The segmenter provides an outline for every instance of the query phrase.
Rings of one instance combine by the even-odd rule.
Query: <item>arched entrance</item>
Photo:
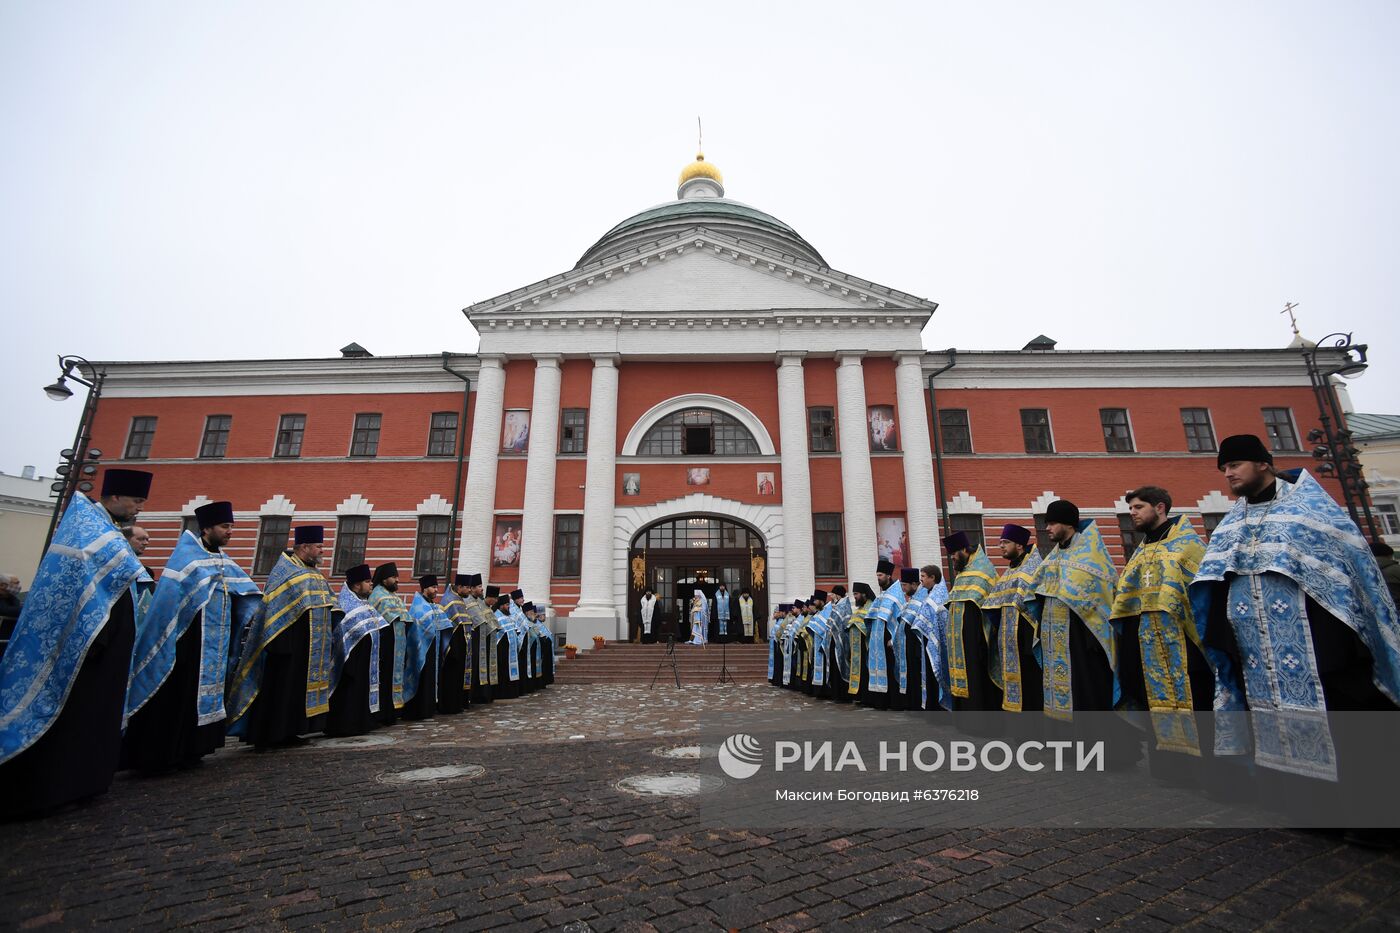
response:
[[[691,514],[667,517],[640,530],[632,537],[628,557],[629,576],[628,597],[629,640],[640,639],[640,600],[645,588],[650,588],[658,597],[653,619],[653,633],[664,639],[668,633],[683,641],[691,636],[686,609],[696,589],[712,600],[722,582],[731,596],[730,640],[745,640],[737,599],[742,590],[749,589],[754,602],[755,639],[766,638],[767,596],[767,552],[764,538],[756,529],[732,518],[710,514]],[[645,583],[636,586],[639,571]]]

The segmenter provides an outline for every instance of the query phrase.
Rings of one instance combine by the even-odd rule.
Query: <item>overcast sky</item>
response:
[[[75,429],[82,398],[54,404],[43,397],[59,352],[105,360],[331,356],[353,339],[379,355],[475,350],[461,307],[566,270],[617,220],[675,196],[676,174],[695,155],[695,115],[704,115],[706,155],[724,172],[727,194],[789,222],[837,269],[941,303],[923,338],[927,348],[1017,348],[1041,331],[1068,348],[1272,347],[1292,338],[1280,308],[1295,300],[1305,335],[1348,329],[1372,346],[1373,367],[1351,386],[1358,409],[1400,413],[1400,326],[1394,305],[1400,268],[1400,4],[1394,2],[948,3],[78,3],[9,0],[0,6],[0,305],[4,314],[2,471],[33,464],[49,475]]]

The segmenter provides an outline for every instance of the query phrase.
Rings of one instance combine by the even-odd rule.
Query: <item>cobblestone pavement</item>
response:
[[[692,734],[700,720],[735,709],[786,709],[814,701],[765,686],[678,690],[556,686],[547,691],[435,722],[387,729],[356,745],[330,742],[269,754],[227,748],[194,772],[156,779],[120,778],[104,798],[43,820],[0,826],[0,927],[57,930],[92,925],[149,929],[200,924],[200,929],[392,928],[630,930],[705,928],[828,929],[1165,929],[1178,926],[1227,930],[1259,928],[1394,929],[1400,925],[1400,856],[1347,846],[1335,834],[1236,830],[1070,831],[716,831],[701,825],[691,799],[631,797],[613,786],[622,777],[658,770],[654,749]],[[483,766],[484,774],[430,783],[385,784],[384,775],[465,765]]]

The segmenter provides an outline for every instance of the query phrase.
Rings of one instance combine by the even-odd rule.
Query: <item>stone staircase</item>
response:
[[[561,655],[556,659],[555,676],[557,684],[650,684],[659,664],[666,661],[664,644],[636,644],[621,642],[608,642],[603,649],[580,651],[574,660],[567,660]],[[749,643],[713,644],[703,647],[680,644],[675,645],[675,658],[682,685],[712,684],[719,678],[722,660],[735,683],[760,683],[766,681],[768,644]],[[675,684],[669,662],[663,665],[656,682]]]

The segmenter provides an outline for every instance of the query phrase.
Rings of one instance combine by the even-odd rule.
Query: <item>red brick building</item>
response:
[[[334,359],[170,363],[110,362],[92,436],[106,463],[148,467],[158,476],[142,522],[153,534],[147,561],[158,568],[198,503],[232,499],[241,526],[230,552],[258,575],[266,572],[293,524],[325,524],[330,573],[360,562],[396,561],[404,574],[482,572],[493,584],[521,586],[575,643],[595,633],[624,638],[643,582],[658,591],[664,615],[695,588],[752,586],[761,608],[830,583],[871,578],[878,554],[908,565],[939,562],[944,522],[994,539],[1003,522],[1042,523],[1046,504],[1063,496],[1098,521],[1116,558],[1126,551],[1124,491],[1146,482],[1168,487],[1179,510],[1207,531],[1230,503],[1213,458],[1219,437],[1249,431],[1270,438],[1282,466],[1307,465],[1301,442],[1317,418],[1303,359],[1291,350],[1060,352],[1045,338],[1013,351],[925,352],[920,337],[937,304],[830,268],[815,249],[782,221],[725,196],[717,170],[699,159],[683,172],[677,199],[618,223],[568,271],[464,309],[482,339],[477,355],[374,357],[353,344]]]

